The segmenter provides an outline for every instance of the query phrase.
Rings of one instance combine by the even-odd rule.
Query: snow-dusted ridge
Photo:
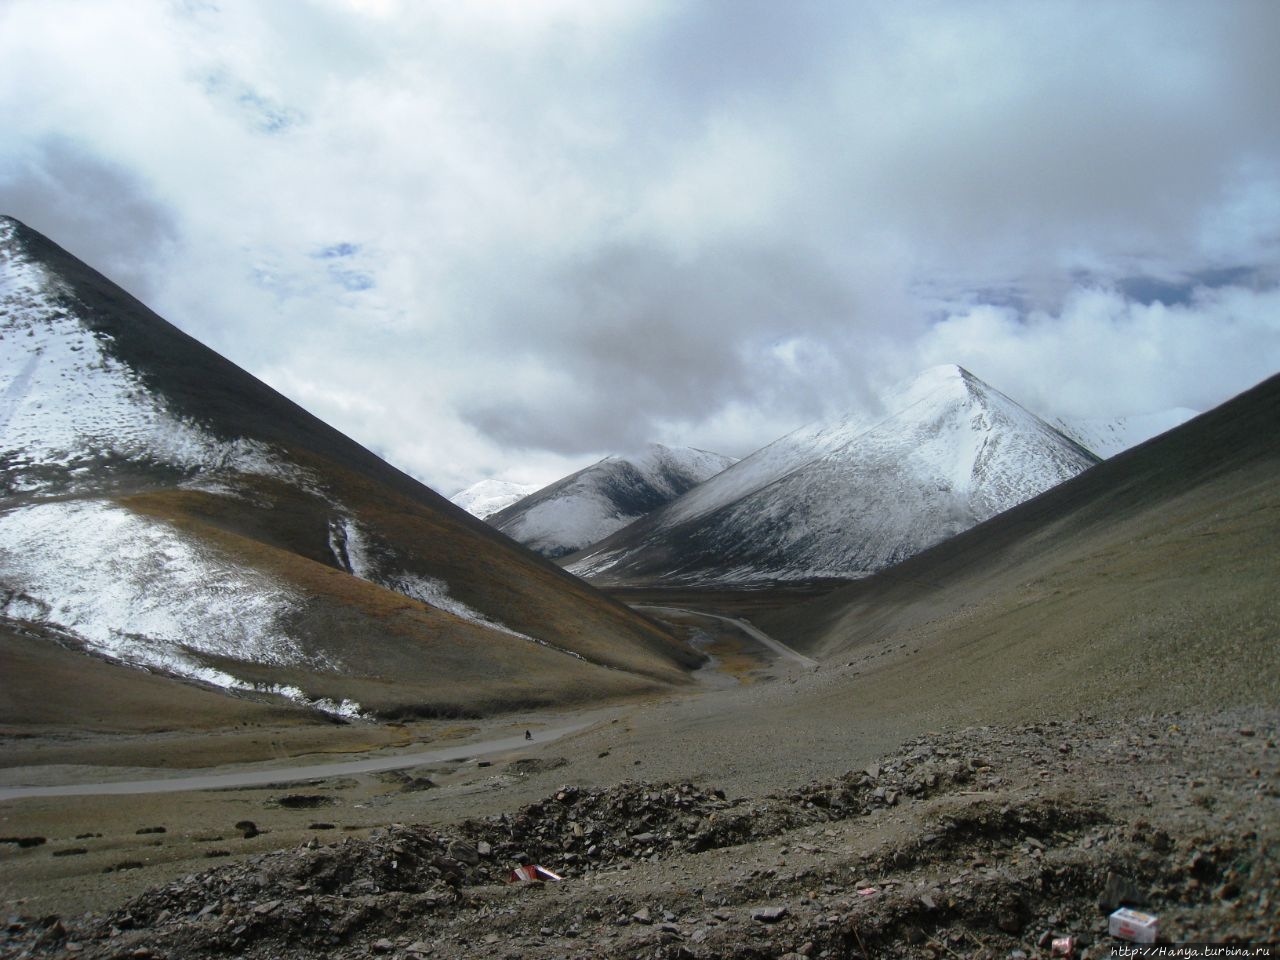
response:
[[[0,616],[46,628],[104,657],[229,689],[268,691],[349,717],[360,709],[353,701],[318,701],[291,685],[235,676],[235,662],[343,676],[354,672],[311,627],[299,628],[317,599],[260,566],[252,556],[232,556],[186,525],[129,509],[113,492],[192,490],[235,507],[208,505],[212,517],[261,516],[281,500],[329,517],[329,545],[336,564],[348,573],[477,626],[583,660],[583,656],[502,622],[502,613],[480,611],[454,597],[446,578],[427,575],[374,536],[334,491],[321,452],[316,473],[293,458],[295,415],[279,397],[147,311],[118,297],[104,278],[89,276],[9,218],[0,217]],[[308,442],[333,443],[325,428],[302,422],[302,455],[317,454]],[[221,393],[214,413],[205,412],[200,391],[203,385]],[[260,486],[254,477],[278,482]]]
[[[580,660],[585,659],[579,654],[515,630],[450,596],[448,584],[442,580],[404,571],[388,572],[389,563],[384,551],[372,546],[369,538],[350,515],[335,517],[330,524],[330,548],[339,566],[354,576],[413,599],[465,621],[552,649]]]
[[[1108,458],[1179,426],[1201,412],[1189,408],[1178,407],[1146,414],[1104,419],[1094,418],[1056,419],[1052,422],[1057,429],[1103,459]]]
[[[743,460],[640,521],[605,540],[569,565],[571,573],[605,582],[655,581],[696,584],[858,577],[898,561],[1047,489],[1097,462],[1089,452],[962,368],[947,365],[926,371],[888,396],[883,415],[855,415],[803,427]]]
[[[527,484],[489,478],[479,481],[467,487],[450,497],[451,502],[480,519],[484,519],[514,504],[541,488],[536,484]]]
[[[105,461],[128,461],[167,468],[181,474],[222,470],[301,479],[300,472],[264,443],[247,439],[220,440],[189,418],[176,415],[142,383],[136,374],[112,354],[110,336],[89,331],[74,311],[68,289],[36,263],[31,262],[13,242],[13,222],[0,217],[0,492],[39,492],[50,486],[50,477],[57,477],[57,493],[77,490],[77,475]]]
[[[650,443],[642,452],[629,456],[609,456],[528,496],[485,520],[512,538],[549,557],[558,557],[595,543],[700,484],[735,462],[733,458],[693,448],[676,448]]]

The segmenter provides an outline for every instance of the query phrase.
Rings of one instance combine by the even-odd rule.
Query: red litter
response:
[[[1061,957],[1070,960],[1074,957],[1074,952],[1075,942],[1072,936],[1052,938],[1050,956],[1053,957]]]
[[[561,881],[563,877],[540,865],[530,864],[515,868],[510,875],[510,881],[515,882]]]

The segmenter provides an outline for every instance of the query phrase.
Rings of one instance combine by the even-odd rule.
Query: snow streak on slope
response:
[[[928,371],[890,397],[888,417],[855,417],[807,427],[774,443],[607,541],[568,568],[574,573],[611,582],[664,581],[694,584],[773,579],[860,576],[900,560],[1039,493],[1093,464],[1095,458],[1021,407],[957,366],[947,366]]]
[[[3,616],[55,626],[100,654],[132,665],[148,667],[227,688],[254,687],[222,669],[211,667],[201,655],[278,666],[298,666],[327,671],[341,670],[343,665],[307,653],[285,625],[305,599],[287,585],[161,523],[105,501],[53,501],[0,513],[0,596]],[[276,692],[347,715],[359,709],[348,701],[340,705],[307,701],[295,688],[275,688]]]
[[[494,479],[484,479],[453,495],[450,499],[453,503],[480,519],[484,519],[512,505],[540,488],[535,484],[526,484]]]
[[[1197,415],[1198,411],[1188,408],[1180,407],[1149,414],[1107,419],[1054,420],[1054,425],[1063,433],[1100,457],[1106,459],[1176,427]]]
[[[512,538],[549,557],[563,556],[596,542],[691,489],[734,462],[732,458],[692,448],[672,448],[652,443],[641,454],[631,457],[611,456],[537,491],[512,506],[486,519],[489,523]]]
[[[77,476],[108,460],[162,465],[187,475],[199,469],[231,468],[242,473],[284,475],[292,470],[263,444],[247,440],[221,441],[191,422],[173,415],[110,350],[110,339],[90,332],[77,316],[68,293],[38,265],[25,258],[13,241],[13,223],[0,217],[0,493],[28,492],[44,488],[56,477],[60,493],[75,488]]]
[[[330,522],[330,547],[339,565],[355,576],[471,623],[558,651],[579,660],[586,659],[577,653],[515,630],[475,609],[450,595],[448,584],[444,581],[401,570],[395,573],[386,572],[394,563],[386,550],[371,546],[370,540],[350,516]]]

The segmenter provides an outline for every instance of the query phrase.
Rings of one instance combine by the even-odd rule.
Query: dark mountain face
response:
[[[683,669],[699,659],[661,629],[524,550],[181,332],[50,241],[13,220],[0,220],[0,397],[0,612],[9,620],[113,658],[224,686],[279,690],[296,699],[389,712],[480,710],[608,696],[684,680]]]
[[[968,372],[953,366],[930,370],[897,393],[885,418],[853,418],[807,427],[770,445],[629,527],[568,560],[568,569],[602,584],[632,584],[652,582],[711,584],[859,577],[902,560],[1090,467],[1097,458]]]
[[[672,448],[652,443],[642,454],[634,457],[609,457],[553,483],[487,518],[487,523],[548,558],[560,557],[589,545],[677,498],[735,462],[732,458],[691,448]]]

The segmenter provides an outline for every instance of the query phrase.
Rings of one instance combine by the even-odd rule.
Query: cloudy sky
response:
[[[1110,416],[1212,406],[1280,369],[1280,10],[1275,0],[1008,2],[900,0],[0,0],[0,210],[26,221],[130,289],[165,317],[446,495],[485,475],[538,483],[652,439],[742,455],[811,419],[866,406],[883,387],[934,363],[957,362],[1043,415]]]

